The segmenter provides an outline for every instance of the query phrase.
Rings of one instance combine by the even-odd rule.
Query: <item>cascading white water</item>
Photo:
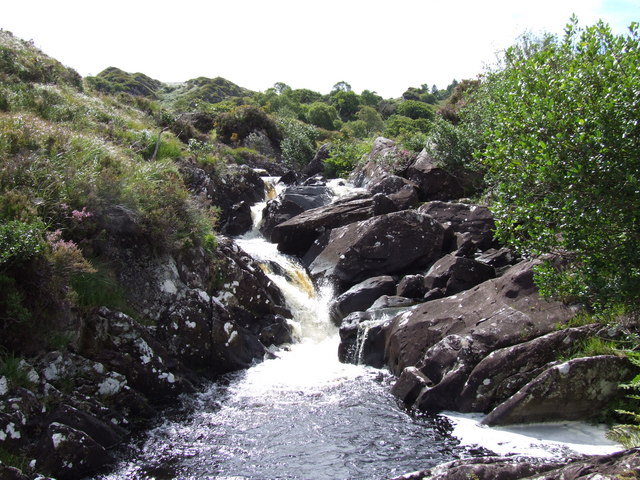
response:
[[[412,416],[400,409],[389,392],[390,376],[385,372],[367,367],[340,363],[337,358],[338,331],[329,321],[327,306],[332,293],[328,286],[317,291],[301,266],[293,259],[278,252],[276,246],[265,241],[257,229],[264,203],[254,207],[255,229],[237,240],[238,244],[262,265],[269,276],[281,289],[293,314],[299,342],[276,352],[276,358],[266,360],[247,370],[228,375],[206,391],[186,401],[186,414],[153,430],[114,473],[99,478],[103,480],[160,480],[179,479],[192,480],[315,479],[382,479],[425,468],[470,454],[450,432],[451,426],[444,416]],[[527,451],[526,446],[535,440],[525,434],[514,440],[511,436],[512,452]],[[459,436],[475,431],[475,424],[465,423],[466,418],[453,418]],[[277,272],[268,269],[273,263],[278,265]]]

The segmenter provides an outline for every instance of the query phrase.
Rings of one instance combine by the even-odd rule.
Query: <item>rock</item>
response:
[[[482,412],[487,413],[513,395],[521,388],[540,374],[547,368],[560,363],[557,359],[560,355],[567,354],[581,341],[597,333],[598,325],[588,325],[577,328],[569,328],[552,332],[523,343],[496,350],[482,360],[473,370],[469,376],[461,393],[458,403],[459,410],[463,412]]]
[[[113,462],[113,458],[109,455],[105,449],[86,434],[68,426],[52,422],[39,444],[36,465],[36,469],[53,472],[58,480],[74,480],[96,472],[105,466]]]
[[[495,224],[493,216],[487,207],[478,205],[437,201],[432,201],[423,205],[418,209],[420,212],[431,216],[443,224],[450,224],[453,231],[462,234],[469,233],[475,246],[482,251],[487,250],[493,243],[493,232],[495,228]]]
[[[391,391],[394,396],[403,401],[405,405],[412,405],[416,400],[423,389],[433,385],[433,382],[418,369],[415,367],[406,367],[403,371],[393,386]]]
[[[568,459],[559,462],[527,457],[498,457],[490,456],[457,460],[425,470],[396,477],[391,480],[466,480],[470,479],[485,480],[509,480],[532,479],[557,480],[580,480],[633,479],[640,470],[640,449],[635,448],[608,455],[583,457]]]
[[[396,295],[407,298],[418,299],[422,298],[426,292],[424,286],[424,276],[419,274],[407,275],[402,278],[398,284],[396,291]]]
[[[482,423],[490,426],[511,424],[590,419],[600,414],[602,410],[621,394],[619,385],[632,379],[636,372],[627,359],[608,355],[578,358],[550,367],[493,410],[483,419]]]
[[[186,160],[179,162],[179,168],[186,183],[190,190],[200,197],[204,197],[211,205],[219,208],[219,224],[222,231],[226,228],[234,229],[233,224],[238,222],[234,219],[238,214],[234,207],[243,202],[250,206],[264,199],[265,191],[264,181],[257,172],[245,165],[228,165],[224,172],[216,174],[210,174],[195,164]],[[226,227],[230,220],[232,225]]]
[[[475,258],[476,260],[491,266],[495,269],[497,274],[501,274],[506,269],[516,263],[517,257],[515,253],[509,248],[504,247],[497,250],[495,249],[490,249]]]
[[[3,480],[30,480],[30,477],[25,475],[17,468],[1,464],[0,463],[0,478]],[[41,477],[44,480],[52,480],[48,478],[45,479]]]
[[[454,176],[446,170],[424,150],[423,150],[408,168],[405,173],[406,178],[418,185],[420,201],[443,200],[455,200],[463,197],[468,193],[469,189],[464,180]]]
[[[450,255],[446,255],[435,262],[424,277],[424,289],[427,291],[437,288],[442,290],[445,296],[452,295],[469,289],[485,281],[495,277],[495,272],[492,266],[471,259]]]
[[[303,170],[303,175],[311,176],[325,172],[324,171],[324,161],[329,157],[331,144],[329,143],[325,143],[320,147],[311,161],[307,165]]]
[[[396,274],[431,265],[441,254],[445,230],[441,225],[430,217],[411,211],[403,211],[378,216],[371,219],[336,228],[325,234],[327,238],[318,240],[319,245],[327,245],[317,252],[310,250],[302,261],[308,266],[312,278],[328,280],[336,284],[338,291],[343,291],[351,286],[372,276]]]
[[[228,215],[228,219],[221,229],[221,232],[226,235],[235,236],[241,235],[251,230],[253,225],[253,221],[251,211],[251,205],[245,201],[241,201],[231,207]]]
[[[370,308],[371,310],[390,309],[404,308],[412,306],[417,303],[412,299],[400,296],[394,295],[383,295],[373,303]]]
[[[535,475],[539,475],[564,465],[565,463],[546,461],[529,457],[506,457],[487,456],[457,460],[439,465],[430,469],[399,476],[390,480],[518,480],[524,478],[531,478]],[[544,480],[550,478],[545,475]]]
[[[367,310],[379,297],[395,292],[396,286],[396,280],[391,276],[385,275],[370,278],[352,287],[348,290],[337,297],[330,305],[330,315],[331,319],[335,324],[339,325],[343,318],[353,312]]]
[[[424,410],[458,409],[458,398],[468,377],[475,366],[493,350],[524,342],[552,331],[556,325],[564,323],[575,314],[572,309],[560,303],[541,299],[533,282],[533,267],[537,262],[524,262],[514,267],[501,278],[487,281],[467,291],[445,298],[425,303],[395,317],[386,327],[385,361],[394,374],[399,375],[407,367],[416,366],[424,375],[432,380],[433,386],[423,390],[416,402],[417,407]]]
[[[65,425],[78,431],[83,432],[93,439],[98,444],[105,448],[113,447],[122,441],[126,433],[125,430],[111,422],[108,424],[102,421],[86,412],[68,405],[61,405],[47,417],[46,423],[50,424],[55,423]]]
[[[102,363],[121,375],[112,375],[97,385],[96,395],[114,395],[129,386],[140,392],[146,397],[160,403],[165,403],[182,393],[193,392],[194,388],[188,378],[189,373],[162,344],[134,320],[121,312],[113,312],[103,306],[96,314],[86,319],[83,324],[81,352],[96,361]],[[56,367],[57,363],[52,362],[49,368]],[[70,367],[60,367],[68,372]],[[122,376],[127,377],[124,382]]]
[[[383,137],[379,137],[374,140],[371,152],[369,154],[366,161],[360,166],[356,167],[349,178],[355,187],[366,187],[370,184],[374,184],[379,182],[386,177],[396,173],[392,162],[384,162],[385,158],[394,159],[397,155],[397,148],[394,141]]]
[[[368,312],[353,312],[344,319],[341,325],[339,332],[341,340],[338,351],[338,357],[341,362],[346,363],[360,364],[372,366],[375,368],[382,368],[384,364],[383,350],[384,344],[383,326],[386,320],[384,316],[380,317],[380,312],[366,311]]]
[[[278,225],[305,211],[326,205],[331,202],[331,193],[327,186],[289,186],[275,199],[269,201],[263,211],[263,219],[260,228],[261,233],[268,239],[271,240],[273,229]]]
[[[393,211],[396,207],[383,195],[365,198],[357,198],[352,200],[340,201],[324,206],[305,211],[279,224],[272,229],[271,241],[278,244],[278,249],[284,253],[301,256],[305,254],[317,238],[326,230],[339,227],[370,218],[374,216]]]
[[[417,206],[419,202],[418,195],[416,189],[411,186],[405,185],[402,189],[394,193],[388,195],[388,197],[393,203],[395,207],[395,210],[404,210],[411,209]]]

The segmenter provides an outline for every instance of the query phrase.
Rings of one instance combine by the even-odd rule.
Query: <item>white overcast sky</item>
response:
[[[424,84],[446,87],[453,79],[474,78],[485,65],[494,61],[496,52],[512,44],[524,31],[561,33],[573,12],[584,27],[601,19],[610,24],[616,33],[624,33],[632,21],[640,21],[640,0],[402,0],[326,0],[311,2],[300,0],[125,0],[95,2],[88,0],[0,0],[0,27],[36,44],[41,50],[84,75],[95,75],[108,66],[115,66],[130,72],[141,72],[164,82],[178,82],[201,76],[221,76],[251,90],[264,91],[280,80],[295,88],[308,88],[327,94],[338,80],[350,83],[355,91],[372,90],[387,98],[400,96],[408,87]]]

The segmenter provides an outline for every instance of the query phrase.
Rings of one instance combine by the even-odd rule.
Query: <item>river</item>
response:
[[[475,446],[485,438],[496,438],[495,448],[509,444],[508,453],[518,452],[519,448],[537,442],[541,451],[531,453],[537,456],[562,455],[569,447],[560,441],[556,443],[542,440],[537,432],[533,437],[525,431],[516,432],[507,439],[507,431],[480,429],[474,417],[413,415],[400,408],[389,392],[392,379],[386,371],[358,365],[342,364],[337,359],[338,331],[329,321],[327,305],[333,295],[328,285],[316,291],[303,269],[295,260],[279,253],[274,245],[267,242],[255,230],[236,241],[259,262],[282,291],[292,312],[298,341],[289,347],[275,351],[276,358],[266,360],[247,370],[227,375],[200,394],[185,399],[183,407],[129,448],[113,473],[98,478],[102,480],[159,480],[180,479],[189,480],[328,479],[385,479],[465,456],[477,455],[487,451]],[[253,207],[257,225],[263,204]],[[477,440],[464,441],[465,436],[472,438],[477,431],[484,432]],[[591,431],[583,443],[594,443]],[[583,431],[585,427],[572,425],[573,429]],[[279,264],[277,269],[268,268],[275,263]]]

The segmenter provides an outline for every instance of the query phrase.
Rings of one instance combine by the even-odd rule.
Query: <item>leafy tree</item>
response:
[[[338,114],[336,109],[331,105],[321,102],[314,102],[309,107],[307,114],[308,122],[314,125],[327,130],[334,130],[336,122],[338,119]]]
[[[425,119],[413,119],[400,115],[393,115],[387,120],[383,134],[385,137],[394,138],[403,135],[418,133],[427,133],[431,128],[432,122]]]
[[[362,105],[369,106],[377,108],[380,103],[383,99],[382,97],[375,92],[368,90],[363,90],[360,96],[360,101]]]
[[[358,95],[354,92],[350,90],[335,90],[331,95],[332,101],[340,115],[341,119],[345,121],[353,120],[360,106],[360,101]]]
[[[435,115],[435,109],[431,105],[415,100],[406,100],[399,104],[396,111],[399,114],[414,119],[423,118],[429,120],[433,120]]]
[[[287,91],[291,91],[291,87],[285,83],[283,82],[276,82],[273,87],[274,90],[276,94],[280,95],[286,92]]]
[[[313,157],[316,151],[316,145],[315,141],[318,135],[317,131],[315,128],[304,123],[290,118],[284,118],[279,121],[280,128],[283,133],[284,138],[280,144],[284,161],[292,168],[301,169],[305,167]]]
[[[303,104],[310,104],[322,100],[323,95],[317,92],[307,89],[297,89],[293,90],[290,94],[293,99],[297,102]]]
[[[344,81],[340,81],[335,84],[332,89],[332,93],[337,92],[351,92],[352,88],[350,84]]]
[[[366,135],[371,135],[377,132],[381,132],[384,128],[384,122],[380,114],[373,108],[369,106],[362,106],[358,112],[357,115],[358,120],[363,121],[366,127]]]
[[[640,135],[640,42],[637,23],[632,24],[627,35],[614,36],[609,27],[601,22],[585,29],[579,28],[574,17],[561,39],[548,35],[540,39],[526,38],[505,52],[501,70],[490,73],[479,91],[479,99],[485,116],[486,148],[482,154],[489,169],[488,179],[492,187],[498,238],[529,254],[557,253],[564,261],[558,269],[548,264],[539,271],[538,280],[542,292],[557,297],[582,300],[599,309],[618,303],[637,311],[640,304]]]

